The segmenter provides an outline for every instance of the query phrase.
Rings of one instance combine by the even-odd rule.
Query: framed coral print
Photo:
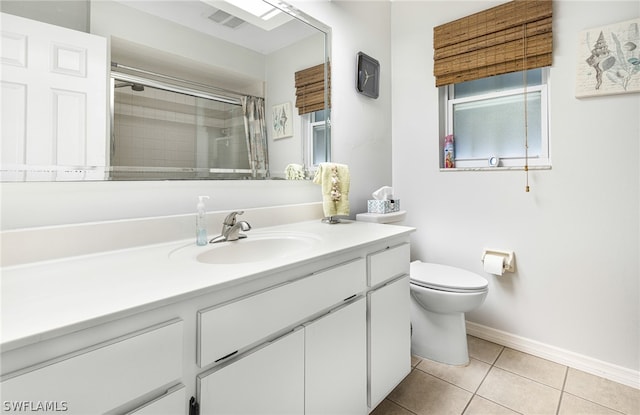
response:
[[[278,139],[293,136],[293,127],[292,125],[293,121],[292,116],[291,103],[285,103],[273,106],[272,111],[272,131],[274,139]]]
[[[581,32],[579,37],[575,95],[579,98],[592,96],[640,92],[640,18],[630,20]]]

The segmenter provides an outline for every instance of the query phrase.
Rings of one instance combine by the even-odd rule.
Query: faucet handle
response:
[[[227,215],[224,221],[224,224],[228,226],[233,226],[236,222],[236,215],[240,215],[244,214],[244,211],[234,211]]]

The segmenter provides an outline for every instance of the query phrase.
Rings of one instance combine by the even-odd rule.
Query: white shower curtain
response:
[[[243,96],[241,99],[244,115],[245,130],[249,160],[252,172],[254,178],[261,174],[264,178],[269,177],[269,170],[267,144],[267,131],[265,113],[265,104],[263,98],[248,96]]]

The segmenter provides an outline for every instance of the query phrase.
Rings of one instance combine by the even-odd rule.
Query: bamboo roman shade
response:
[[[520,71],[539,67],[550,66],[552,62],[552,0],[515,0],[434,28],[434,74],[436,78],[436,86],[448,85],[506,73]]]
[[[325,101],[324,89],[325,85],[324,78],[324,64],[320,64],[297,72],[295,74],[296,102],[295,106],[298,110],[298,114],[300,115],[324,109],[325,107]],[[330,108],[330,66],[327,62],[327,73],[328,87],[327,85],[328,98],[327,107]]]

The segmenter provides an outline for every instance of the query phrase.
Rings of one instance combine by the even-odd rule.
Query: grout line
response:
[[[419,415],[397,402],[389,398],[388,394],[383,401],[387,400],[393,404],[405,410],[413,415]],[[405,379],[409,376],[416,370],[418,370],[417,367],[418,363],[417,362],[416,367],[412,367],[410,374],[405,377]],[[422,361],[422,358],[420,358],[420,361]]]
[[[464,411],[466,411],[474,397],[479,396],[477,392],[481,389],[480,388],[491,372],[495,366],[496,363],[504,351],[505,347],[503,345],[502,348],[498,354],[489,367],[489,369],[484,375],[484,376],[478,385],[478,386],[471,396],[471,398],[467,404],[462,412],[464,415]],[[481,398],[485,399],[487,398],[485,398],[481,396]]]
[[[628,414],[620,411],[616,409],[612,408],[601,403],[593,400],[589,397],[585,397],[573,394],[574,393],[564,392],[564,393],[573,397],[593,404],[599,407],[603,408],[621,415],[631,415],[633,414]]]
[[[566,380],[567,382],[569,368],[567,365],[565,368],[565,373],[563,381],[561,388],[560,398],[558,402],[556,413],[556,415],[559,415],[560,410],[564,394],[564,390],[566,385]]]
[[[471,397],[465,406],[465,407],[462,412],[461,415],[467,410],[471,402],[476,396],[480,396],[481,395],[477,395],[478,389],[479,390],[483,383],[486,379],[497,361],[502,354],[505,348],[503,345],[502,348],[496,357],[490,365],[489,369],[487,371],[478,385],[473,392]],[[482,360],[476,359],[477,360],[483,362]],[[485,400],[487,398],[481,397]],[[483,363],[487,363],[489,362],[485,362]]]
[[[566,395],[570,395],[622,415],[625,415],[618,410],[593,400],[589,397],[576,396],[565,391],[568,380],[568,374],[570,367],[567,365],[558,364],[564,366],[565,371],[562,384],[559,388],[548,385],[545,383],[497,366],[497,363],[508,347],[499,344],[501,348],[495,359],[490,363],[486,361],[470,357],[470,358],[489,365],[489,368],[473,392],[465,389],[447,380],[418,368],[418,365],[425,359],[419,358],[415,366],[412,366],[412,371],[419,371],[429,376],[471,393],[473,393],[460,414],[462,415],[468,410],[471,403],[476,396],[513,412],[520,413],[514,409],[506,406],[500,403],[479,395],[478,392],[488,377],[491,372],[495,368],[525,379],[543,386],[560,391],[560,396],[556,408],[555,415],[559,415],[563,400]],[[412,415],[416,415],[416,413],[391,399],[390,402],[402,408]],[[529,355],[531,353],[521,352]],[[535,357],[540,356],[531,355]]]
[[[504,367],[496,366],[496,368],[506,372],[517,376],[536,383],[543,386],[562,392],[564,391],[564,386],[567,377],[569,366],[562,364],[550,361],[547,359],[541,358],[539,359],[545,360],[549,362],[554,363],[565,368],[565,375],[563,380],[563,384],[559,388],[548,384],[543,381],[535,379],[529,376],[519,373],[513,371]],[[514,349],[509,350],[515,350],[516,352],[535,357],[539,357],[528,353],[519,351]],[[505,350],[508,346],[504,346]]]

